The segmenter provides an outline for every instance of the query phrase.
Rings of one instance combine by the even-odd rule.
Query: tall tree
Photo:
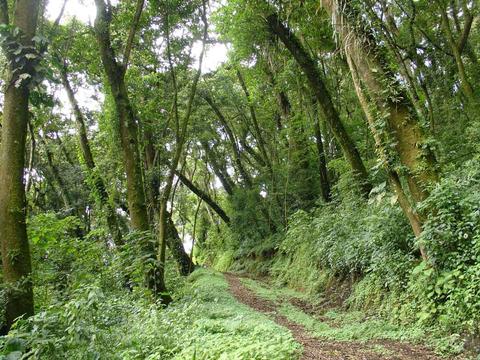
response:
[[[318,112],[316,99],[312,99],[313,114],[314,120],[314,133],[316,145],[318,156],[319,170],[321,190],[322,197],[325,202],[330,202],[332,199],[330,181],[328,177],[327,165],[327,161],[325,152],[324,147],[324,141],[320,125],[320,121]]]
[[[111,6],[106,4],[103,0],[95,0],[97,14],[94,27],[103,66],[114,102],[119,129],[127,181],[127,196],[132,228],[141,231],[149,231],[149,224],[142,175],[140,156],[138,145],[138,126],[134,111],[129,98],[125,81],[125,74],[128,67],[128,63],[140,17],[144,4],[143,0],[137,0],[135,16],[132,22],[122,62],[119,61],[112,45],[110,30],[110,24],[112,16]]]
[[[460,28],[456,9],[453,1],[437,1],[436,4],[439,10],[441,17],[441,25],[455,61],[462,91],[465,97],[472,102],[479,99],[475,94],[475,90],[466,72],[465,65],[462,55],[467,45],[469,36],[471,31],[474,19],[474,16],[467,3],[467,1],[460,1],[464,20],[463,29]],[[452,29],[451,22],[448,14],[451,10],[453,14],[457,29],[460,33],[457,39]]]
[[[164,283],[166,256],[166,251],[168,232],[168,220],[167,203],[171,194],[173,186],[174,177],[182,155],[187,137],[187,131],[193,109],[193,104],[197,91],[197,87],[201,74],[206,42],[208,35],[207,8],[206,0],[202,0],[201,16],[203,21],[202,48],[199,58],[198,67],[194,75],[188,96],[185,113],[182,118],[179,113],[178,96],[178,87],[175,69],[172,60],[172,56],[169,23],[169,9],[165,15],[165,20],[167,47],[167,53],[170,73],[174,90],[173,108],[175,127],[175,148],[173,157],[166,180],[166,184],[161,195],[160,200],[158,235],[159,242],[157,258],[158,262],[158,280],[163,288],[160,294],[164,303],[168,303],[172,300],[165,292],[166,289]]]
[[[9,8],[7,0],[1,0],[0,5],[0,23],[3,27],[3,51],[9,61],[4,99],[2,133],[2,140],[0,146],[0,215],[1,247],[3,274],[6,290],[6,301],[5,308],[6,324],[1,328],[1,333],[5,334],[18,316],[31,316],[34,311],[30,252],[26,228],[26,209],[24,176],[26,137],[29,118],[29,102],[30,86],[36,74],[33,63],[39,55],[36,51],[33,40],[36,32],[40,0],[17,0],[14,5],[14,16],[11,23],[9,17]],[[11,31],[6,27],[11,26]]]
[[[87,169],[93,189],[97,193],[99,206],[105,212],[105,216],[109,230],[113,240],[116,245],[121,245],[123,241],[115,210],[110,203],[108,192],[103,178],[99,173],[94,160],[87,134],[87,130],[83,114],[78,103],[68,77],[66,64],[60,69],[61,80],[65,90],[72,109],[76,125],[78,141],[80,146],[82,159]]]
[[[382,53],[375,41],[365,30],[355,25],[358,21],[355,9],[347,2],[339,0],[323,0],[322,2],[329,15],[334,19],[335,30],[339,35],[352,73],[358,73],[359,79],[365,87],[368,92],[372,105],[376,107],[376,112],[379,117],[385,118],[397,153],[402,165],[408,169],[407,178],[408,185],[413,198],[418,202],[424,200],[428,195],[429,190],[438,180],[436,158],[427,143],[427,137],[410,100],[396,80],[393,74],[388,68],[387,61],[382,57]]]

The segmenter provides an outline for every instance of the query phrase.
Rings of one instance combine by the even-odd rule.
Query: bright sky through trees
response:
[[[69,18],[74,17],[87,24],[93,24],[96,14],[94,2],[89,0],[67,0],[64,13],[61,22],[63,25]],[[223,44],[217,43],[218,44],[208,45],[204,59],[202,72],[208,72],[214,70],[227,60],[227,46]],[[58,16],[61,10],[64,0],[49,0],[47,7],[47,15],[50,20],[54,21]],[[192,53],[197,61],[201,51],[201,42],[199,41],[193,45]],[[210,36],[215,35],[211,32],[214,29],[210,29]],[[197,63],[192,65],[196,67]]]

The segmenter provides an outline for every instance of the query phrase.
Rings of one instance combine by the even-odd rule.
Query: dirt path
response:
[[[375,340],[367,342],[338,341],[324,340],[312,337],[305,329],[302,325],[293,322],[278,313],[276,303],[259,297],[252,291],[244,286],[235,274],[225,273],[225,277],[229,284],[231,292],[238,301],[245,304],[258,311],[271,316],[279,324],[289,329],[297,342],[303,345],[304,350],[300,359],[305,360],[315,359],[322,360],[403,360],[411,359],[420,360],[435,360],[440,359],[429,350],[420,346],[414,346],[409,344],[387,340]]]

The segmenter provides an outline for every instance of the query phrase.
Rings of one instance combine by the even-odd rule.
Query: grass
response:
[[[298,308],[290,304],[283,304],[279,312],[290,320],[303,325],[310,333],[316,337],[332,340],[346,341],[350,340],[365,341],[376,339],[382,339],[408,341],[418,341],[424,337],[425,333],[419,329],[412,328],[406,329],[393,325],[383,320],[374,318],[365,318],[363,313],[357,311],[352,313],[331,311],[325,314],[323,318],[320,320],[304,312]]]
[[[420,339],[425,336],[424,332],[417,328],[407,329],[391,324],[386,321],[373,317],[367,317],[362,311],[351,311],[331,310],[324,313],[320,319],[304,312],[299,308],[289,303],[289,300],[293,298],[299,298],[303,300],[307,300],[307,296],[295,290],[284,288],[269,287],[252,279],[243,279],[242,283],[262,298],[280,303],[279,312],[290,320],[305,326],[306,330],[316,337],[332,340],[338,340],[342,341],[353,340],[365,341],[373,339],[381,339],[413,341]]]
[[[120,291],[105,291],[93,284],[79,289],[72,293],[72,298],[66,302],[51,306],[18,325],[8,336],[0,339],[0,360],[15,358],[19,355],[34,359],[62,360],[67,358],[74,360],[92,359],[123,360],[261,360],[269,359],[282,360],[293,360],[299,358],[302,348],[294,339],[289,330],[275,323],[272,319],[238,302],[229,291],[227,282],[222,274],[211,270],[201,269],[194,272],[176,295],[177,300],[166,309],[150,301],[140,293]],[[411,341],[423,339],[425,334],[420,329],[399,327],[379,318],[369,317],[358,311],[331,310],[319,317],[311,316],[292,304],[287,300],[305,296],[293,290],[274,288],[267,284],[244,278],[243,283],[261,297],[277,303],[279,312],[290,320],[303,325],[314,337],[335,340],[366,341],[374,339],[406,340]],[[450,351],[454,343],[451,339],[432,338],[430,342],[446,352]],[[373,342],[374,351],[385,354],[388,350]]]
[[[253,291],[260,297],[274,302],[279,301],[285,301],[294,298],[298,298],[303,300],[307,300],[309,298],[305,294],[290,288],[286,287],[279,288],[254,280],[250,278],[242,278],[241,281],[245,286]]]
[[[197,301],[196,315],[191,324],[190,329],[186,329],[188,334],[183,350],[176,355],[174,359],[223,359],[254,360],[271,359],[286,360],[295,359],[300,355],[301,346],[294,341],[290,331],[276,324],[267,317],[236,301],[228,290],[228,284],[222,275],[214,271],[202,269],[195,272],[191,277],[193,295]]]

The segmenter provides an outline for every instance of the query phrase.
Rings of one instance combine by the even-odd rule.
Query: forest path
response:
[[[247,288],[241,281],[239,276],[231,273],[225,273],[224,275],[229,285],[230,291],[238,301],[249,306],[255,310],[268,315],[272,317],[276,323],[289,329],[292,333],[295,340],[302,345],[304,349],[300,359],[305,360],[315,359],[322,360],[398,360],[414,359],[431,360],[441,359],[428,349],[424,347],[396,341],[388,340],[370,340],[365,342],[357,341],[339,341],[323,339],[312,336],[302,325],[290,320],[285,316],[280,314],[279,307],[282,306],[281,302],[271,300],[257,296],[254,291]]]

